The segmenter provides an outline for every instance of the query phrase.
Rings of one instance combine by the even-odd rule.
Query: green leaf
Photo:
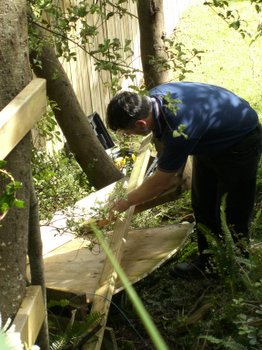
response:
[[[0,160],[0,168],[4,168],[5,167],[7,162],[4,160]]]
[[[24,204],[25,204],[23,200],[16,199],[14,202],[14,204],[16,207],[22,209],[20,208],[24,208]]]

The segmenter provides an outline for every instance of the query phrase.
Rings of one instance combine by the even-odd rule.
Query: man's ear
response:
[[[135,126],[144,128],[147,127],[147,121],[144,120],[144,119],[140,119],[135,121]]]

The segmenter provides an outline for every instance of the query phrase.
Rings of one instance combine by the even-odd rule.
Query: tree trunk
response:
[[[26,265],[28,230],[29,198],[30,189],[29,184],[30,179],[31,145],[30,133],[24,137],[24,138],[13,150],[6,158],[7,164],[6,168],[13,176],[18,181],[23,183],[22,189],[18,190],[17,197],[24,201],[24,209],[12,208],[1,222],[0,233],[0,305],[1,315],[4,322],[15,315],[25,294],[26,280]],[[1,63],[0,70],[0,109],[6,106],[31,80],[31,73],[28,54],[27,31],[27,23],[26,0],[1,0],[0,5],[0,59]],[[2,180],[1,182],[0,194],[5,186]]]
[[[163,67],[150,63],[151,57],[155,57],[155,62],[169,59],[165,50],[164,38],[165,34],[164,19],[163,4],[163,0],[138,0],[137,6],[140,32],[140,41],[141,55],[145,85],[148,90],[155,86],[172,80],[172,70],[165,70]],[[191,186],[191,173],[192,169],[191,165],[191,161],[189,158],[183,170],[183,178],[185,183],[182,190],[188,190]],[[163,145],[154,137],[152,140],[157,151],[158,157],[161,154]]]
[[[42,251],[42,243],[39,222],[38,207],[38,203],[35,192],[33,180],[31,177],[30,200],[29,227],[28,253],[29,259],[31,278],[31,285],[41,285],[45,306],[46,304],[46,292],[44,270],[44,265]],[[36,343],[40,346],[41,350],[49,350],[49,341],[48,326],[47,313],[46,318],[42,326]]]
[[[34,64],[34,56],[36,53],[31,54],[31,61],[35,74],[39,77],[47,79],[47,92],[49,99],[55,101],[59,108],[54,111],[56,119],[68,143],[70,149],[75,156],[78,162],[85,173],[91,185],[98,189],[102,188],[118,180],[123,176],[120,171],[116,168],[113,162],[106,152],[93,131],[91,126],[78,101],[67,75],[57,57],[53,48],[45,44],[42,50],[40,58],[42,64],[42,68]]]
[[[141,56],[144,75],[144,79],[146,88],[149,89],[155,86],[172,80],[172,76],[171,71],[164,68],[163,66],[156,64],[156,62],[164,60],[164,62],[168,58],[165,50],[164,37],[165,36],[164,27],[163,0],[138,0],[137,8],[139,21],[140,35]],[[152,63],[152,56],[155,63]]]

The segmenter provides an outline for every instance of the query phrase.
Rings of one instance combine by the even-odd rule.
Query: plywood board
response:
[[[124,246],[121,264],[130,281],[135,283],[149,275],[153,271],[163,264],[167,260],[178,252],[182,247],[186,239],[193,229],[193,225],[185,222],[184,224],[168,225],[162,227],[139,230],[133,230],[129,231],[127,240]],[[122,288],[120,281],[117,280],[116,293],[120,291]]]
[[[123,182],[127,184],[127,178],[123,178],[105,187],[98,191],[92,193],[75,203],[74,208],[69,208],[62,212],[57,212],[53,217],[50,222],[41,225],[41,236],[43,244],[43,256],[49,253],[53,250],[58,248],[65,243],[70,241],[75,238],[75,234],[67,228],[67,219],[73,219],[77,221],[83,219],[87,221],[91,218],[96,217],[98,212],[98,208],[102,208],[110,201],[110,197],[115,191],[118,186],[122,186]]]
[[[87,302],[93,300],[94,290],[95,292],[105,259],[104,253],[96,246],[94,252],[87,248],[86,242],[81,239],[76,239],[66,243],[55,250],[44,256],[44,263],[46,283],[47,288],[59,291],[68,292],[76,294],[81,294],[85,293],[87,296]]]
[[[98,246],[95,246],[93,251],[88,250],[88,240],[79,239],[75,239],[66,243],[54,250],[44,256],[45,275],[47,288],[70,293],[79,294],[86,294],[87,302],[92,302],[96,291],[105,260],[104,252],[100,250]],[[124,247],[121,265],[132,283],[134,283],[145,277],[178,251],[182,247],[185,240],[192,230],[192,224],[183,224],[167,225],[162,227],[156,228],[141,229],[129,230]],[[117,279],[114,293],[119,292],[122,288],[121,284]]]

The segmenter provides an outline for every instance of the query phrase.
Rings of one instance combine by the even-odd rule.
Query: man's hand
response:
[[[112,218],[116,216],[115,212],[121,212],[126,211],[129,207],[133,205],[137,205],[143,203],[156,197],[172,186],[181,184],[182,176],[176,176],[176,173],[168,172],[164,172],[157,169],[154,174],[147,178],[145,180],[139,187],[132,191],[128,193],[127,197],[124,199],[120,199],[114,202],[110,211],[110,217]]]
[[[128,199],[120,199],[116,201],[115,201],[110,209],[109,214],[109,220],[111,221],[115,221],[117,217],[117,213],[116,212],[120,213],[126,211],[130,206],[130,202],[129,204]]]
[[[121,199],[115,202],[114,203],[112,209],[113,210],[120,212],[126,211],[130,206],[130,204],[128,200],[129,199]]]

